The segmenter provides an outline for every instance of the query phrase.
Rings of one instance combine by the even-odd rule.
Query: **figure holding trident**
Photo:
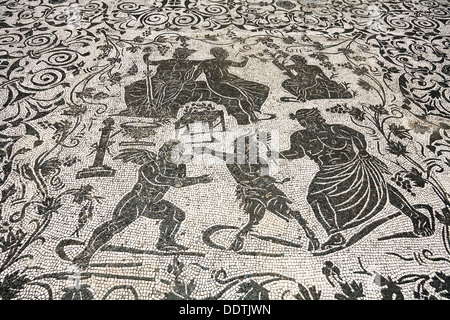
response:
[[[174,117],[181,106],[192,99],[192,88],[196,87],[196,80],[200,75],[202,71],[198,68],[200,61],[195,61],[186,59],[196,50],[184,48],[178,48],[174,51],[172,59],[153,61],[149,59],[149,54],[144,55],[143,59],[146,65],[146,79],[135,82],[125,88],[125,99],[128,109],[121,112],[121,115],[127,115],[145,117],[153,117],[157,118],[166,117]],[[156,72],[152,73],[150,69],[150,65],[157,66]]]

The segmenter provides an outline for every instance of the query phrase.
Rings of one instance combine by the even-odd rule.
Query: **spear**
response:
[[[154,101],[152,86],[150,74],[149,63],[148,64],[149,58],[148,60],[149,54],[145,54],[143,58],[145,63],[146,63],[146,80],[147,90],[147,94],[149,101],[149,108],[153,108],[152,105],[153,99]],[[155,112],[157,111],[155,107]]]

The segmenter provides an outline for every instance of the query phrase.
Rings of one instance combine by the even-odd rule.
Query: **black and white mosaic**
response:
[[[450,299],[450,6],[447,0],[402,0],[380,1],[358,0],[134,0],[130,1],[46,0],[0,0],[0,298],[5,299],[218,299]]]

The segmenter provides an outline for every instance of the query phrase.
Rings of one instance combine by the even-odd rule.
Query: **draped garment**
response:
[[[327,165],[323,165],[313,179],[309,187],[308,200],[310,203],[314,201],[319,201],[319,207],[326,207],[332,209],[321,211],[322,216],[321,223],[329,224],[326,229],[342,230],[353,227],[369,219],[382,210],[388,199],[388,195],[387,184],[382,174],[388,172],[384,163],[373,157],[368,157],[364,158],[358,155],[353,160],[345,164]],[[329,203],[323,203],[324,200]]]

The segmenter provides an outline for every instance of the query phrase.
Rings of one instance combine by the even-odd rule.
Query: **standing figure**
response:
[[[236,197],[240,204],[242,209],[249,215],[249,219],[247,223],[238,233],[230,248],[231,250],[238,251],[242,249],[244,244],[244,238],[251,230],[254,226],[259,224],[267,210],[286,221],[292,218],[296,219],[305,232],[309,240],[309,250],[318,249],[319,244],[314,233],[308,226],[306,220],[304,220],[299,211],[291,209],[289,205],[293,202],[276,185],[289,180],[278,181],[274,178],[268,175],[268,160],[260,157],[256,156],[258,147],[258,137],[256,133],[239,137],[234,142],[234,153],[232,154],[217,151],[207,148],[201,148],[202,153],[212,155],[226,161],[226,167],[237,183],[236,190]]]
[[[299,101],[304,102],[308,100],[321,99],[329,99],[352,98],[352,94],[342,85],[328,78],[324,73],[320,67],[313,65],[308,65],[306,60],[304,57],[297,55],[292,55],[291,60],[295,63],[292,65],[285,65],[276,60],[272,61],[276,66],[285,72],[290,78],[282,82],[282,87],[290,93],[295,96],[295,98],[287,97],[282,97],[280,101]]]
[[[228,70],[229,67],[245,67],[249,59],[246,57],[240,62],[227,60],[229,54],[224,48],[213,48],[210,52],[215,58],[203,61],[200,66],[205,75],[207,80],[207,84],[211,91],[222,97],[227,98],[232,100],[234,106],[228,106],[229,113],[236,117],[236,119],[244,124],[249,121],[256,122],[260,120],[255,113],[260,113],[261,108],[268,96],[269,92],[269,87],[259,83],[242,79],[235,75],[231,74]]]
[[[288,160],[301,158],[306,155],[317,163],[319,167],[319,171],[313,179],[309,187],[307,199],[317,219],[321,224],[329,236],[329,240],[322,244],[322,249],[345,245],[346,240],[339,231],[357,226],[366,221],[381,211],[388,201],[411,219],[413,225],[414,233],[419,236],[431,236],[434,231],[428,217],[411,206],[399,191],[385,181],[383,174],[388,173],[387,166],[379,160],[366,152],[366,140],[362,134],[348,127],[341,125],[330,125],[325,122],[318,109],[299,109],[295,115],[291,114],[291,118],[297,120],[305,129],[293,133],[290,138],[291,148],[280,153],[281,157]]]
[[[121,232],[129,225],[141,216],[151,219],[161,219],[159,239],[155,247],[160,250],[185,250],[185,247],[176,243],[175,236],[182,222],[185,218],[185,213],[169,201],[163,199],[166,192],[172,187],[178,188],[203,183],[207,183],[211,181],[209,174],[196,177],[186,177],[186,165],[180,162],[184,151],[181,144],[177,141],[168,141],[159,150],[158,155],[145,150],[133,149],[127,149],[115,158],[121,159],[125,162],[133,162],[141,166],[138,172],[138,179],[132,190],[123,197],[116,206],[111,220],[95,229],[84,250],[72,261],[81,268],[86,268],[95,252],[108,242],[115,235]]]

